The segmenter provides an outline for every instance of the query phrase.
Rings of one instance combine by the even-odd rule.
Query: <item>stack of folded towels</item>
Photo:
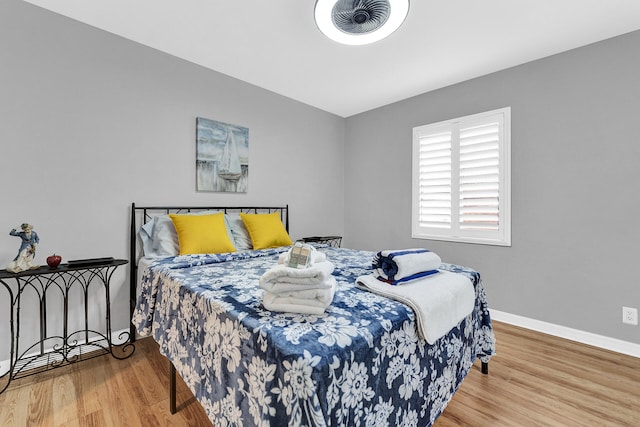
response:
[[[318,315],[324,313],[325,309],[330,306],[334,296],[336,287],[336,281],[332,274],[335,266],[326,259],[326,255],[309,246],[310,254],[308,266],[304,268],[288,267],[291,251],[281,254],[276,265],[271,268],[260,277],[259,286],[264,289],[263,304],[265,308],[271,311],[286,312]]]
[[[473,310],[475,299],[475,292],[471,281],[464,275],[438,269],[441,263],[440,256],[425,249],[405,249],[401,250],[389,250],[378,252],[372,262],[373,274],[357,277],[356,287],[405,303],[414,311],[418,336],[432,344],[455,326]]]

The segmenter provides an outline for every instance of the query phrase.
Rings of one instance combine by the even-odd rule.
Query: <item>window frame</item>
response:
[[[511,246],[511,107],[505,107],[499,109],[470,115],[420,126],[413,128],[412,144],[412,238],[504,246]],[[499,185],[498,210],[498,230],[494,231],[484,230],[461,230],[459,223],[460,215],[459,211],[460,189],[459,177],[460,153],[460,128],[465,128],[471,125],[494,123],[498,121],[498,181]],[[450,228],[425,227],[420,225],[420,138],[430,135],[434,135],[443,131],[452,131],[451,142],[451,224]]]

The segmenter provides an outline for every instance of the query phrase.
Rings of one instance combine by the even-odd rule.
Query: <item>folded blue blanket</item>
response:
[[[437,273],[441,262],[440,256],[426,249],[404,249],[402,250],[387,250],[378,252],[373,259],[372,265],[375,274],[379,280],[396,285]]]

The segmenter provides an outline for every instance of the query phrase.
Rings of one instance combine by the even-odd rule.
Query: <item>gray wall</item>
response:
[[[345,176],[345,243],[351,247],[369,249],[415,246],[425,246],[439,253],[445,261],[474,267],[482,273],[491,307],[504,312],[640,344],[640,329],[636,326],[622,325],[621,306],[640,307],[640,283],[637,278],[640,205],[638,194],[640,179],[640,145],[638,127],[640,116],[640,31],[629,34],[428,93],[346,119]],[[508,248],[411,239],[411,133],[413,127],[506,106],[512,107],[512,246]]]
[[[58,252],[65,260],[104,256],[127,257],[129,209],[131,202],[142,204],[247,205],[290,204],[292,238],[320,234],[343,234],[343,175],[344,119],[159,52],[17,0],[1,0],[0,15],[0,269],[4,267],[17,253],[20,240],[8,235],[10,229],[25,221],[32,223],[42,239],[35,260],[43,264],[47,255]],[[195,192],[195,121],[198,116],[249,127],[249,188],[246,194]],[[114,278],[114,329],[127,327],[128,310],[126,272],[123,268]],[[0,360],[6,359],[7,313],[6,307],[0,307]],[[25,339],[34,332],[28,322],[22,324]],[[0,304],[7,302],[4,289],[0,285]],[[58,321],[53,308],[48,312],[52,322]],[[78,307],[72,307],[72,318],[78,317]]]

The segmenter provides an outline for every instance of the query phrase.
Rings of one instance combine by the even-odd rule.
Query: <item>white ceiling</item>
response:
[[[432,90],[632,31],[640,29],[640,0],[412,0],[405,24],[388,38],[369,46],[342,46],[324,37],[313,21],[314,0],[24,0],[71,18],[335,114],[346,117]]]

